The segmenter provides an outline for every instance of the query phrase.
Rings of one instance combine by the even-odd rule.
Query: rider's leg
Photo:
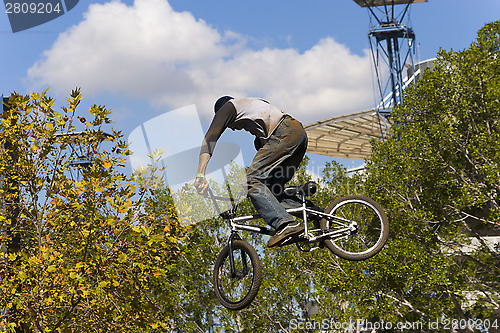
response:
[[[290,180],[303,157],[307,146],[307,136],[300,123],[292,119],[281,124],[270,137],[268,141],[257,153],[252,163],[247,171],[247,177],[249,188],[248,194],[257,210],[266,222],[279,231],[285,229],[294,219],[279,202],[274,193],[282,193],[284,183]],[[285,233],[301,232],[299,229],[288,228]]]

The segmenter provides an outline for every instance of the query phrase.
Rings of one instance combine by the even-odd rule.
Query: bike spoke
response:
[[[338,246],[348,251],[353,252],[360,252],[364,251],[374,244],[370,245],[371,241],[364,233],[367,227],[366,223],[366,219],[370,217],[366,216],[370,213],[367,209],[367,207],[361,204],[351,204],[349,209],[339,209],[335,214],[349,220],[357,220],[358,229],[354,232],[356,233],[350,237],[334,241]]]
[[[249,292],[253,282],[253,277],[252,266],[247,264],[248,257],[244,251],[239,249],[233,251],[235,270],[234,275],[231,274],[231,270],[229,256],[226,257],[223,264],[219,269],[219,284],[224,294],[230,302],[237,302],[244,298]]]
[[[329,221],[327,233],[332,233],[330,237],[333,244],[339,249],[347,253],[357,254],[366,253],[370,251],[379,243],[382,236],[382,220],[377,210],[368,203],[360,200],[349,200],[342,203],[331,212],[334,217],[334,221]],[[340,229],[339,225],[341,221],[352,221],[347,235],[344,233],[335,234],[336,231]]]

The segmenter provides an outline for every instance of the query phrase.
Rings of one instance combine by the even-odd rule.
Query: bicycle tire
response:
[[[256,251],[248,242],[241,240],[232,240],[232,250],[234,259],[236,274],[237,276],[231,277],[230,270],[229,246],[224,247],[217,257],[214,266],[214,272],[213,276],[215,293],[220,303],[227,308],[231,310],[240,310],[248,306],[253,301],[259,290],[262,278],[262,270],[260,260]],[[245,272],[245,267],[252,270]],[[248,257],[250,260],[250,265],[248,265]]]
[[[324,212],[335,216],[339,216],[357,222],[357,229],[355,233],[338,239],[327,239],[324,242],[328,249],[336,255],[344,259],[354,261],[364,260],[374,256],[383,248],[389,236],[389,224],[387,216],[381,206],[372,199],[359,195],[348,195],[335,200]],[[333,231],[334,227],[330,219],[321,219],[320,226],[324,232]]]

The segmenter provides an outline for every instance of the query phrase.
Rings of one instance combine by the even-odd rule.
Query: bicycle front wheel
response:
[[[368,259],[378,253],[383,247],[388,239],[389,231],[389,222],[386,214],[379,204],[369,198],[358,195],[350,195],[335,200],[324,212],[335,216],[332,218],[323,218],[320,223],[322,231],[332,234],[331,238],[324,241],[325,245],[335,254],[344,259],[355,261]],[[353,229],[343,232],[349,225],[354,227]]]
[[[262,275],[261,263],[257,253],[253,247],[248,242],[241,240],[233,240],[231,245],[234,264],[234,270],[231,269],[230,254],[229,246],[225,246],[219,254],[214,265],[214,284],[216,296],[222,305],[231,310],[239,310],[248,306],[253,300],[257,294],[261,283]]]

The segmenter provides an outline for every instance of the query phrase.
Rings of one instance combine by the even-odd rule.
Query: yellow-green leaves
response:
[[[117,259],[119,263],[124,263],[126,262],[128,257],[127,256],[125,253],[121,253],[119,254]]]
[[[22,324],[31,330],[42,332],[103,332],[116,331],[147,332],[153,330],[152,323],[159,327],[169,327],[172,305],[175,299],[163,274],[179,250],[172,240],[164,238],[165,218],[156,219],[148,210],[152,203],[151,194],[138,195],[133,181],[123,171],[129,152],[120,132],[107,127],[111,111],[104,106],[93,106],[87,111],[77,109],[82,97],[78,88],[67,100],[69,105],[57,111],[53,109],[55,104],[46,91],[25,96],[14,93],[9,100],[12,109],[0,122],[0,177],[7,180],[0,182],[0,248],[8,248],[0,259],[0,327]],[[174,233],[176,220],[169,217],[170,238]],[[7,309],[15,309],[16,318],[4,316]]]

